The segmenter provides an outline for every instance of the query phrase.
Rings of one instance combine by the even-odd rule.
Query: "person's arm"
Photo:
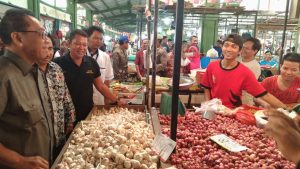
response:
[[[260,98],[254,98],[253,101],[260,106],[264,107],[262,108],[267,108],[265,109],[271,108],[271,105],[267,103],[267,102]]]
[[[141,61],[140,56],[139,54],[136,54],[135,63],[134,61],[135,64],[137,75],[140,80],[141,78],[142,77],[140,73],[139,66]]]
[[[109,99],[114,102],[116,102],[118,99],[109,89],[102,81],[100,77],[100,76],[94,79],[94,85],[99,92],[105,97]]]
[[[109,89],[102,81],[100,77],[100,76],[94,79],[94,85],[99,92],[106,98],[112,101],[112,102],[116,102],[120,105],[124,105],[127,104],[123,101],[118,99],[118,97],[113,94]]]
[[[44,159],[42,157],[38,156],[25,157],[19,154],[18,153],[7,148],[0,143],[0,164],[7,166],[11,168],[18,169],[48,169],[49,167],[49,166],[48,162]]]
[[[282,108],[286,109],[287,107],[287,106],[271,94],[269,93],[266,94],[259,98],[261,98],[261,99],[269,104],[274,108]]]
[[[204,97],[205,101],[207,101],[211,100],[210,89],[206,89],[205,87],[204,92]]]
[[[300,158],[300,129],[295,120],[292,119],[281,112],[274,110],[268,110],[264,113],[269,116],[268,117],[268,122],[266,126],[265,125],[265,130],[266,134],[270,136],[276,141],[278,148],[286,159],[293,161],[296,165],[298,164],[299,166]]]
[[[66,130],[66,134],[70,134],[73,131],[74,127],[74,122],[76,121],[76,117],[75,108],[72,100],[68,89],[66,83],[64,82],[65,91],[64,96],[63,105],[64,103],[65,113],[65,120]]]
[[[121,78],[119,76],[119,69],[120,69],[119,67],[120,57],[118,53],[116,52],[115,51],[112,55],[112,64],[114,75],[115,78],[117,79]]]
[[[141,79],[141,77],[142,77],[140,73],[139,66],[137,65],[135,65],[138,78]]]

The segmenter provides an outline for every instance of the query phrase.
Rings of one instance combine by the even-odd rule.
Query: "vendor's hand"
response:
[[[43,158],[39,156],[33,156],[29,157],[22,157],[22,159],[18,162],[20,163],[16,164],[16,169],[49,169],[49,165],[47,161]]]
[[[74,127],[75,126],[71,123],[69,124],[67,124],[66,129],[66,135],[68,135],[73,131]]]
[[[121,99],[117,101],[118,106],[122,106],[120,107],[127,105],[128,104],[126,100],[122,99]]]
[[[282,152],[283,156],[297,164],[300,159],[300,129],[294,120],[292,119],[280,112],[275,110],[266,110],[268,111],[264,113],[269,116],[268,118],[268,122],[265,128],[265,132],[270,136],[274,138],[277,143],[278,149]]]
[[[142,77],[140,73],[139,73],[137,73],[138,80],[139,78],[141,81]]]

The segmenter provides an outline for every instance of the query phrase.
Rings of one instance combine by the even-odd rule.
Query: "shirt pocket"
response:
[[[36,125],[38,123],[44,119],[44,111],[43,113],[42,107],[38,107],[38,105],[36,105],[30,104],[32,105],[24,104],[26,105],[22,105],[25,115],[26,113],[27,119],[27,127],[31,127]]]

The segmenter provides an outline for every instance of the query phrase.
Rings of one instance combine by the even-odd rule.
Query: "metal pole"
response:
[[[141,10],[140,17],[140,27],[139,32],[140,30],[139,35],[139,45],[141,49],[142,38],[142,36],[143,26],[142,28],[143,20],[143,16],[142,18],[143,14]]]
[[[155,107],[155,96],[156,74],[156,59],[157,43],[157,31],[158,15],[158,0],[155,0],[154,9],[154,29],[153,27],[154,31],[153,44],[152,65],[152,79],[151,96],[151,107]]]
[[[184,0],[179,0],[177,1],[176,10],[176,27],[175,44],[175,48],[174,67],[173,72],[172,91],[172,98],[171,117],[171,139],[175,141],[176,141],[177,127],[178,106],[179,92],[180,69],[181,61],[181,52],[183,28],[184,10]]]
[[[239,33],[238,29],[239,19],[239,15],[237,15],[236,22],[236,33],[238,34]]]
[[[150,66],[150,46],[149,44],[147,49],[146,56],[146,67],[147,71],[146,82],[146,94],[145,92],[146,97],[145,100],[148,111],[149,109],[149,82]],[[151,23],[151,19],[149,18],[147,18],[147,29],[148,41],[150,42],[151,31],[150,29]],[[148,8],[151,12],[151,0],[148,0]]]
[[[140,26],[139,28],[139,22],[138,17],[139,19],[138,15],[139,15],[137,12],[136,18],[137,22],[136,23],[137,30],[136,34],[139,35],[140,29],[139,31]],[[138,42],[137,46],[137,50],[139,50],[140,46]],[[138,41],[139,43],[139,40]]]
[[[253,37],[256,37],[257,29],[256,31],[257,27],[257,22],[258,12],[257,10],[255,15],[255,19],[254,23],[255,21],[254,26],[254,30]]]
[[[258,0],[257,5],[257,10],[255,15],[255,19],[254,32],[253,37],[256,37],[257,31],[257,21],[258,13],[260,5],[260,0]]]
[[[285,37],[287,25],[288,14],[289,10],[289,4],[290,0],[287,0],[286,5],[285,18],[284,22],[284,26],[282,38],[281,48],[282,48],[280,55],[279,63],[281,63],[284,50]],[[278,71],[280,74],[280,70],[278,66]]]
[[[227,36],[227,30],[228,32],[227,27],[227,19],[226,17],[225,24],[225,33]]]

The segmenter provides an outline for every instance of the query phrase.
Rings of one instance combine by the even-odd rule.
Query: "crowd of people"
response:
[[[77,123],[86,118],[94,105],[117,104],[121,106],[127,104],[109,90],[111,80],[127,81],[128,73],[128,56],[129,40],[127,36],[121,36],[110,57],[104,50],[104,32],[101,27],[91,26],[83,30],[76,29],[71,32],[67,41],[63,41],[60,50],[54,53],[54,44],[51,36],[46,33],[45,29],[29,10],[17,9],[10,9],[5,14],[0,23],[0,37],[5,49],[0,61],[0,168],[20,168],[24,169],[49,168],[59,153],[67,138]],[[260,40],[253,38],[244,39],[238,34],[229,34],[224,41],[218,41],[214,48],[220,60],[210,63],[206,69],[201,85],[204,89],[205,100],[219,98],[226,107],[233,108],[240,106],[246,102],[251,102],[267,108],[289,108],[300,102],[300,53],[287,53],[279,65],[281,74],[264,79],[260,84],[258,80],[261,74],[261,64],[254,58],[261,48]],[[159,76],[172,77],[174,53],[172,39],[158,35],[157,39],[156,71]],[[181,73],[188,74],[192,70],[201,68],[200,63],[201,57],[199,52],[197,36],[191,36],[188,42],[182,44]],[[273,128],[281,120],[289,124],[294,133],[293,138],[300,140],[300,129],[284,117],[279,116],[273,111],[269,111],[271,119],[266,131],[280,143],[287,144]],[[136,55],[135,62],[138,79],[146,76],[146,55],[149,43],[148,39],[143,39],[140,51]],[[265,52],[266,64],[270,64],[269,52]],[[295,162],[300,159],[292,157],[284,153],[289,159]],[[282,133],[288,131],[282,129]]]

